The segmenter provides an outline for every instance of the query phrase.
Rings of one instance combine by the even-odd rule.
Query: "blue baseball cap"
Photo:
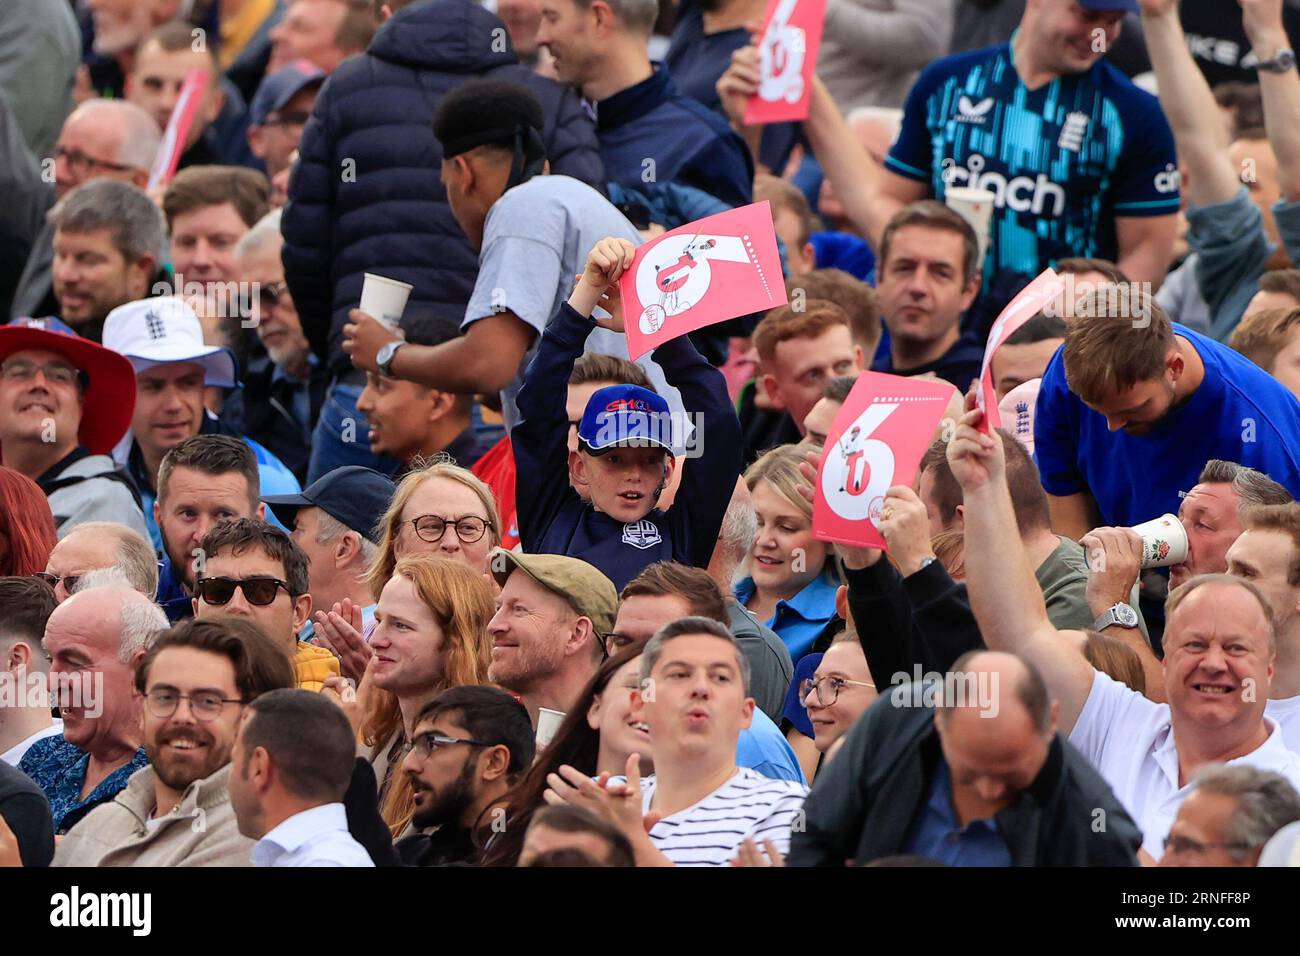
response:
[[[396,487],[391,479],[374,470],[360,466],[343,466],[325,474],[299,494],[264,496],[261,500],[270,507],[276,518],[289,529],[294,526],[297,512],[303,507],[318,507],[350,529],[377,543],[379,534],[377,527],[392,498]]]
[[[309,60],[298,59],[265,77],[257,89],[249,108],[249,125],[254,126],[263,126],[270,113],[283,109],[294,96],[309,86],[322,84],[328,74]]]
[[[1121,11],[1131,13],[1139,13],[1140,11],[1137,0],[1078,0],[1080,6],[1093,12],[1110,12]]]
[[[664,398],[651,390],[635,385],[613,385],[598,389],[588,401],[578,428],[579,445],[588,453],[599,455],[615,447],[659,447],[671,454],[673,448],[672,419],[669,407]]]

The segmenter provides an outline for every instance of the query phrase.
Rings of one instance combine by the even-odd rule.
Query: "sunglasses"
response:
[[[243,579],[234,579],[226,577],[214,577],[200,578],[196,585],[196,594],[207,604],[215,606],[224,606],[232,599],[237,588],[242,590],[245,600],[250,604],[256,606],[268,606],[276,600],[278,590],[282,588],[293,598],[293,594],[286,582],[277,578],[266,576],[257,576]]]
[[[69,594],[74,592],[80,579],[81,575],[77,574],[70,575],[66,575],[62,577],[43,571],[34,573],[32,576],[45,582],[52,589],[56,589],[61,581],[63,583],[65,591]]]

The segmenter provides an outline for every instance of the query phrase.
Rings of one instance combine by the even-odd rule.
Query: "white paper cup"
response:
[[[988,246],[991,222],[996,196],[991,191],[966,187],[950,187],[945,188],[945,204],[958,213],[970,224],[976,233],[979,243],[979,255],[981,266]]]
[[[1143,545],[1141,565],[1142,569],[1165,567],[1181,563],[1186,559],[1188,551],[1188,540],[1186,530],[1177,516],[1172,514],[1166,514],[1158,518],[1132,527],[1142,539]]]
[[[407,283],[370,273],[365,273],[359,306],[360,310],[374,317],[380,322],[393,328],[398,328],[402,314],[413,286]]]
[[[538,748],[543,748],[549,744],[557,732],[565,716],[565,713],[540,706],[535,740]]]

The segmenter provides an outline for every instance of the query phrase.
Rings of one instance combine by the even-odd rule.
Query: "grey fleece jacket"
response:
[[[129,488],[120,481],[105,477],[95,477],[116,471],[117,467],[108,455],[90,455],[74,462],[62,470],[54,480],[61,481],[73,477],[83,477],[87,479],[49,493],[48,498],[60,539],[81,523],[89,521],[107,521],[125,524],[138,532],[148,540],[150,535],[141,510]]]

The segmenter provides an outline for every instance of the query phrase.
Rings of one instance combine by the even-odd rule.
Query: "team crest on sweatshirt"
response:
[[[661,543],[662,537],[658,527],[651,521],[644,519],[626,523],[623,530],[623,542],[643,550],[651,548]]]

